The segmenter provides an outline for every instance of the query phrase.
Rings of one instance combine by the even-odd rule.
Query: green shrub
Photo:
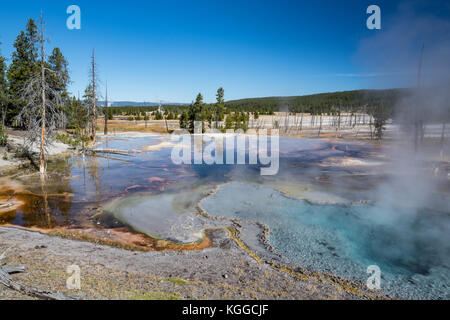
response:
[[[15,158],[24,159],[28,159],[32,158],[33,155],[31,151],[26,147],[22,145],[20,145],[15,149],[14,156]]]
[[[72,140],[71,136],[67,134],[58,134],[56,137],[57,140],[63,143],[67,144],[71,144]]]
[[[82,146],[83,142],[85,143],[83,144],[88,144],[90,140],[91,139],[87,136],[82,136],[74,137],[68,134],[58,134],[56,137],[57,140],[63,143],[70,145],[74,148],[78,146]]]

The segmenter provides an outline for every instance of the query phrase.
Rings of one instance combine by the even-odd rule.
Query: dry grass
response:
[[[134,132],[155,133],[164,134],[168,133],[167,131],[166,122],[163,120],[136,121],[132,120],[108,120],[108,130],[110,134],[129,131]],[[179,129],[179,120],[168,120],[167,124],[169,131]],[[99,132],[104,132],[104,120],[100,119],[96,122],[99,128]]]

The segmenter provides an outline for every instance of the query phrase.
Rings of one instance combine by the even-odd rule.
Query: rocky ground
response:
[[[0,174],[4,171],[24,164],[28,164],[30,162],[28,159],[24,159],[17,156],[17,151],[25,142],[24,138],[27,132],[15,130],[7,130],[8,138],[8,144],[4,147],[0,147]],[[69,151],[69,146],[55,140],[52,144],[47,146],[47,156],[51,157],[59,155],[65,153]],[[32,145],[30,152],[38,154],[39,152],[39,145]]]
[[[27,285],[60,292],[78,299],[352,299],[383,298],[382,294],[369,291],[362,285],[338,279],[332,276],[305,272],[299,269],[295,270],[265,262],[250,251],[233,233],[221,228],[207,231],[213,242],[213,247],[198,251],[158,251],[146,252],[132,251],[86,242],[64,239],[39,233],[11,227],[0,227],[0,253],[11,247],[2,263],[8,266],[24,265],[27,272],[13,275],[14,279]],[[65,285],[69,275],[66,271],[67,267],[75,264],[81,268],[81,290],[68,290]],[[31,299],[29,298],[0,285],[0,299]]]

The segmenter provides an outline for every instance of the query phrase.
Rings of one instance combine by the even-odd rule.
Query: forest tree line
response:
[[[395,106],[400,99],[409,94],[409,89],[367,90],[359,90],[292,97],[273,97],[244,99],[224,102],[224,88],[219,88],[216,95],[216,103],[204,103],[202,93],[198,94],[194,102],[189,105],[168,105],[159,107],[133,107],[129,106],[108,108],[114,116],[125,116],[129,119],[142,120],[150,114],[154,120],[180,120],[180,127],[193,131],[193,121],[199,121],[203,123],[203,131],[207,127],[224,131],[228,129],[248,129],[250,116],[256,120],[262,115],[273,115],[277,112],[285,112],[290,114],[303,113],[314,115],[329,115],[336,116],[342,113],[363,113],[373,116],[374,120],[373,126],[380,128],[394,115]]]

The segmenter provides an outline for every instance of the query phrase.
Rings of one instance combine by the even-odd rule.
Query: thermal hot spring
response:
[[[413,298],[450,299],[450,201],[448,180],[438,182],[417,192],[408,189],[412,186],[419,185],[430,172],[425,169],[409,180],[404,178],[409,175],[388,164],[392,161],[388,149],[377,144],[289,138],[280,138],[279,150],[280,158],[278,175],[261,176],[259,165],[177,165],[172,162],[170,137],[153,135],[134,136],[124,135],[103,139],[98,147],[106,149],[140,149],[141,153],[130,155],[102,155],[83,157],[76,155],[50,163],[48,178],[45,187],[49,197],[42,197],[42,187],[37,176],[15,174],[9,178],[26,190],[16,197],[26,205],[0,216],[1,223],[48,228],[58,226],[107,228],[126,227],[135,232],[180,243],[199,242],[206,228],[227,226],[227,221],[217,222],[200,215],[197,209],[198,203],[210,216],[259,221],[271,230],[267,240],[277,253],[281,254],[283,262],[365,283],[368,277],[367,266],[376,265],[381,269],[381,290],[392,297]],[[11,194],[0,195],[9,200]],[[395,184],[397,178],[405,183]]]
[[[450,299],[450,228],[450,216],[431,212],[415,212],[409,208],[398,208],[376,204],[314,204],[302,199],[289,198],[273,188],[236,182],[222,185],[216,193],[202,202],[202,208],[213,215],[261,222],[270,228],[269,242],[285,259],[287,263],[301,266],[310,270],[317,270],[338,275],[348,279],[365,282],[368,278],[367,267],[376,264],[381,270],[381,289],[392,296],[407,298],[435,298]]]

